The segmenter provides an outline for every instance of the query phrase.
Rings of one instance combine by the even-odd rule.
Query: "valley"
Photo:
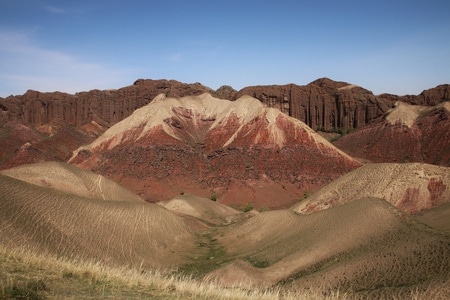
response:
[[[46,94],[30,91],[23,95],[0,98],[2,113],[0,120],[0,298],[12,299],[15,293],[32,293],[37,297],[55,299],[73,298],[228,299],[368,299],[378,298],[450,299],[450,130],[449,85],[442,85],[415,96],[375,95],[359,86],[323,78],[304,86],[257,86],[235,91],[230,88],[214,91],[199,84],[186,84],[173,81],[138,80],[133,85],[117,90],[83,92],[73,95],[60,93]]]

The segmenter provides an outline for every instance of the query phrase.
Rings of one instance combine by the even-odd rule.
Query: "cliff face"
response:
[[[0,126],[12,122],[34,127],[50,123],[55,120],[63,121],[70,125],[80,127],[93,121],[107,128],[127,117],[135,110],[147,104],[157,95],[163,93],[169,97],[180,97],[190,95],[199,95],[207,91],[216,97],[229,100],[235,100],[244,95],[248,95],[258,99],[269,107],[274,107],[289,115],[302,121],[315,130],[333,131],[339,128],[346,129],[361,127],[387,112],[398,101],[419,105],[436,105],[450,99],[450,85],[441,85],[431,89],[423,91],[420,95],[399,96],[387,94],[376,96],[371,92],[363,88],[344,82],[337,82],[324,77],[303,86],[293,84],[247,87],[238,92],[229,86],[223,86],[215,92],[199,83],[189,84],[183,83],[173,80],[147,80],[139,79],[132,85],[116,90],[94,90],[73,95],[59,92],[45,93],[34,91],[28,91],[23,95],[0,98]]]
[[[199,95],[206,92],[217,98],[235,100],[244,95],[249,95],[261,101],[265,106],[277,108],[286,114],[302,121],[315,130],[327,131],[346,130],[354,128],[362,128],[367,124],[377,123],[385,113],[399,101],[410,104],[431,106],[450,100],[450,84],[441,85],[424,91],[419,95],[398,96],[387,94],[376,96],[368,90],[345,82],[337,82],[326,78],[322,78],[303,86],[293,84],[247,87],[238,92],[229,86],[223,86],[215,92],[199,83],[187,84],[172,80],[138,80],[132,85],[116,90],[95,90],[77,93],[73,95],[59,92],[45,93],[30,90],[23,95],[0,98],[0,145],[0,169],[31,162],[50,160],[66,161],[71,152],[80,146],[93,140],[113,125],[129,116],[136,110],[150,103],[155,96],[163,93],[168,97],[178,97]],[[29,139],[31,131],[35,138]]]
[[[393,107],[396,101],[400,101],[417,105],[436,105],[450,99],[450,84],[441,85],[424,91],[419,95],[398,96],[389,94],[384,94],[376,96],[370,91],[358,86],[344,82],[337,82],[324,77],[304,86],[299,86],[294,84],[265,86],[258,86],[246,87],[237,93],[236,98],[245,95],[250,95],[258,99],[270,107],[276,107],[289,115],[302,121],[315,130],[332,131],[340,128],[347,130],[361,127],[379,117]]]
[[[321,130],[328,131],[340,128],[344,129],[357,128],[369,122],[384,113],[391,107],[393,103],[391,99],[378,99],[372,92],[357,86],[343,82],[336,82],[326,78],[321,78],[305,86],[300,86],[293,84],[284,85],[262,86],[247,87],[240,91],[237,95],[237,98],[245,94],[250,95],[260,100],[268,106],[278,108],[289,115],[302,121],[315,130]]]
[[[410,95],[400,96],[389,94],[380,94],[377,98],[383,101],[387,101],[394,102],[399,101],[415,105],[419,105],[434,106],[446,101],[450,101],[450,84],[442,84],[444,85],[439,85],[434,88],[432,88],[425,90],[419,95]]]
[[[20,96],[11,96],[0,100],[0,125],[12,122],[28,125],[37,126],[51,123],[55,120],[61,120],[68,124],[79,127],[93,121],[105,127],[109,127],[128,116],[135,110],[147,104],[156,96],[161,93],[174,97],[189,95],[198,95],[212,90],[198,83],[192,84],[187,84],[172,80],[138,80],[132,85],[116,90],[94,90],[73,95],[59,92],[45,93],[30,90]]]

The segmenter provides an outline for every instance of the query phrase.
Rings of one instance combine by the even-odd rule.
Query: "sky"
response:
[[[213,89],[227,84],[238,90],[251,85],[294,84],[303,85],[322,77],[359,85],[377,94],[388,93],[399,95],[418,94],[426,89],[450,82],[450,0],[369,0],[350,1],[322,0],[190,0],[76,0],[0,0],[0,97],[23,94],[29,89],[45,92],[57,91],[73,93],[95,89],[116,89],[133,84],[136,79],[172,79],[187,83],[199,82]]]

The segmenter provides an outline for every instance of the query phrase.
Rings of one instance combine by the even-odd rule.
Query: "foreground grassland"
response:
[[[371,298],[371,295],[355,295],[336,292],[324,296],[320,291],[300,292],[291,292],[278,289],[263,290],[240,288],[224,288],[210,283],[206,284],[192,279],[188,276],[166,275],[162,272],[120,268],[112,268],[101,264],[63,260],[52,257],[37,256],[23,251],[10,251],[0,248],[0,299],[287,299],[338,299]],[[429,289],[424,291],[415,291],[407,294],[387,292],[383,295],[378,294],[377,298],[396,299],[449,299],[448,291],[442,290]],[[448,285],[448,281],[442,285]]]
[[[196,281],[187,276],[165,275],[161,272],[148,272],[143,270],[112,268],[99,264],[74,261],[70,262],[54,258],[43,257],[20,251],[10,251],[0,248],[0,299],[300,299],[345,299],[344,295],[335,294],[326,297],[320,294],[284,294],[279,290],[264,290],[230,289],[222,288],[210,283],[206,284]]]

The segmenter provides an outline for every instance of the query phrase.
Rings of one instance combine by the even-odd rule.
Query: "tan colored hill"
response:
[[[416,217],[418,220],[434,228],[450,233],[450,203],[445,203],[434,208],[420,213]]]
[[[450,168],[420,163],[395,164],[393,163],[384,163],[380,164],[368,164],[344,175],[318,191],[308,198],[295,205],[292,209],[297,212],[304,214],[322,210],[366,197],[375,197],[383,199],[406,212],[412,214],[435,207],[441,204],[450,202]]]
[[[426,106],[412,105],[401,102],[396,102],[396,106],[379,118],[371,123],[351,133],[344,136],[332,144],[354,157],[367,161],[376,163],[385,162],[421,162],[445,166],[450,166],[450,101],[446,101],[434,106]]]
[[[82,169],[66,163],[58,162],[45,162],[25,165],[1,171],[0,173],[29,183],[48,188],[85,197],[113,201],[144,201],[129,190],[110,180],[105,177],[96,174],[90,171]]]
[[[277,285],[283,288],[292,288],[298,290],[321,290],[324,294],[329,290],[372,292],[383,287],[394,289],[413,289],[432,281],[448,280],[450,273],[450,236],[420,223],[384,201],[379,199],[366,198],[308,215],[300,215],[288,210],[264,212],[246,221],[230,226],[223,231],[218,239],[225,247],[227,253],[237,259],[208,274],[205,279],[229,286],[268,286]]]
[[[225,205],[219,203],[206,198],[197,196],[190,194],[183,194],[185,195],[180,195],[170,200],[159,202],[157,204],[162,206],[171,211],[177,214],[187,216],[191,216],[206,222],[217,225],[222,225],[227,224],[234,220],[242,212]]]
[[[2,246],[9,248],[24,249],[43,254],[47,253],[67,258],[100,261],[112,265],[139,267],[170,267],[184,262],[187,255],[191,255],[195,247],[194,230],[184,220],[158,205],[137,201],[110,201],[83,197],[38,186],[0,174],[0,242]]]
[[[215,98],[208,94],[171,99],[161,94],[146,106],[136,110],[132,115],[113,126],[92,143],[75,151],[70,163],[92,170],[126,186],[148,201],[157,202],[175,197],[181,191],[207,197],[212,193],[216,193],[221,203],[239,206],[252,202],[255,206],[288,207],[307,190],[315,190],[343,174],[359,166],[358,162],[336,148],[299,120],[290,117],[276,109],[266,107],[258,100],[248,96],[232,101]],[[278,193],[261,193],[269,186]]]

